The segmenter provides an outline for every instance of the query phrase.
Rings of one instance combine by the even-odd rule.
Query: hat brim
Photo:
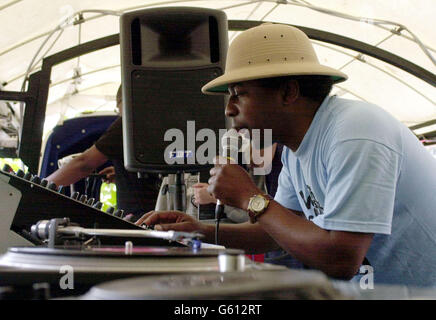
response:
[[[281,63],[279,64],[271,64],[259,66],[250,66],[233,70],[220,76],[204,85],[201,90],[205,94],[215,95],[218,94],[228,94],[228,86],[229,84],[252,80],[277,77],[305,75],[323,75],[332,77],[334,83],[338,83],[344,81],[348,78],[347,75],[335,69],[315,63],[299,63],[289,64],[285,66]]]

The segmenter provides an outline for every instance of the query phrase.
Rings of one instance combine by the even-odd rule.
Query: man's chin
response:
[[[239,134],[247,141],[251,141],[251,145],[252,147],[260,150],[261,149],[270,147],[273,144],[272,133],[271,129],[254,129],[243,127],[233,127],[238,133]]]

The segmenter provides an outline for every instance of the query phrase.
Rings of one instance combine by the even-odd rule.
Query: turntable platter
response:
[[[66,266],[72,267],[75,273],[124,273],[159,274],[176,273],[220,271],[218,256],[223,255],[233,257],[243,257],[243,251],[228,249],[221,250],[209,249],[193,250],[191,248],[177,247],[134,247],[129,254],[125,254],[125,249],[121,247],[93,247],[80,250],[73,248],[20,247],[9,248],[7,253],[0,257],[0,267],[4,267],[40,271],[52,271],[58,273],[61,267]]]

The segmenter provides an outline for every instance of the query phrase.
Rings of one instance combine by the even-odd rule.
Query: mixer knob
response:
[[[25,174],[23,170],[19,169],[18,169],[16,173],[16,177],[17,176],[21,178],[23,178]]]
[[[43,178],[40,184],[42,187],[47,187],[48,183],[49,183],[48,180],[44,179]]]
[[[61,194],[65,194],[65,187],[61,185],[60,187],[59,185],[57,192]]]
[[[36,175],[32,177],[30,181],[34,183],[39,184],[41,183],[41,180],[39,176]]]
[[[27,174],[24,175],[24,179],[28,180],[29,182],[32,178],[32,175],[29,171],[25,173]]]
[[[122,218],[124,214],[124,210],[121,209],[117,209],[114,213],[113,215],[117,217],[118,217]]]
[[[77,191],[75,192],[71,195],[71,197],[72,199],[77,200],[79,197],[80,193]]]
[[[4,165],[2,169],[2,171],[9,172],[7,173],[13,172],[13,169],[9,166],[11,165],[5,164]]]
[[[95,208],[101,210],[101,209],[103,205],[103,203],[99,201],[98,201],[92,206]]]
[[[86,194],[82,194],[79,199],[80,202],[86,203],[87,199],[87,195]]]
[[[55,191],[57,190],[57,186],[54,182],[50,182],[48,185],[48,189]]]
[[[114,213],[115,209],[114,207],[110,207],[106,210],[106,214],[107,213],[112,215]]]
[[[87,205],[92,206],[95,200],[94,198],[91,198],[87,200],[86,204],[89,204]]]

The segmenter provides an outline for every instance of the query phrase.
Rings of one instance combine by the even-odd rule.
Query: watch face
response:
[[[264,208],[265,202],[265,200],[261,197],[255,197],[252,202],[251,207],[253,211],[260,211]]]

